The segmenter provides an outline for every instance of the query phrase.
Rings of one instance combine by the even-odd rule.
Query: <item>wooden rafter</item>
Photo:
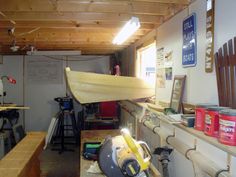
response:
[[[4,1],[6,0],[0,0],[0,53],[11,53],[9,49],[13,42],[11,41],[16,40],[16,45],[19,45],[21,49],[27,49],[27,46],[33,45],[40,50],[58,50],[62,49],[69,50],[83,50],[87,54],[101,54],[110,54],[123,49],[136,41],[184,8],[188,5],[190,0],[91,0],[32,0],[28,1],[16,0]],[[141,28],[121,46],[112,45],[112,41],[114,37],[125,23],[132,17],[130,16],[137,16],[140,20],[141,24]],[[9,34],[8,30],[14,28],[14,34]]]

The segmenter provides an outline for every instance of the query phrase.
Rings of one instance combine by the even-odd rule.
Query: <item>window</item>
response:
[[[143,79],[151,84],[155,85],[156,76],[155,78],[156,72],[156,44],[155,42],[151,44],[138,50],[138,70],[138,77]]]

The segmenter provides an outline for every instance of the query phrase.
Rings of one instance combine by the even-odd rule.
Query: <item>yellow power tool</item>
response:
[[[148,177],[148,170],[150,165],[151,155],[150,150],[147,144],[142,141],[138,141],[134,140],[127,129],[121,129],[121,135],[119,136],[107,138],[103,143],[100,149],[99,154],[98,162],[101,169],[104,174],[108,177]]]

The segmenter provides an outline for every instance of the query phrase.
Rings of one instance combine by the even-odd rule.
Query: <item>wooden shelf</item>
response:
[[[217,139],[216,138],[205,135],[202,131],[195,130],[194,128],[190,128],[183,126],[185,125],[180,124],[176,124],[173,126],[175,126],[195,136],[200,139],[201,139],[214,146],[234,156],[236,156],[236,146],[230,146],[219,143]]]
[[[180,124],[171,124],[174,126],[181,129],[190,134],[212,145],[234,156],[236,156],[236,146],[230,146],[219,143],[217,139],[216,138],[205,135],[202,131],[195,130],[194,128],[185,127],[184,125]],[[141,103],[131,102],[134,104],[141,107],[145,108],[150,111],[160,116],[158,118],[158,119],[166,123],[171,123],[167,121],[169,120],[164,120],[166,119],[162,116],[159,115],[164,115],[163,114],[163,113],[159,111],[153,109],[149,106],[147,105],[150,103]]]

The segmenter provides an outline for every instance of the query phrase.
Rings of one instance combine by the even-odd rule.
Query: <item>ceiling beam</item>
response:
[[[5,1],[0,7],[0,9],[4,14],[7,12],[56,12],[60,13],[67,12],[83,12],[106,13],[117,13],[137,15],[137,14],[154,15],[166,15],[170,13],[174,8],[175,4],[171,4],[155,2],[155,3],[146,2],[122,1],[111,1],[103,3],[96,1],[87,1],[87,3],[80,1],[48,1],[50,0],[44,1],[40,0],[28,1],[22,1],[13,0],[9,1]]]
[[[109,29],[119,29],[126,23],[124,22],[100,22],[95,22],[79,23],[71,21],[16,21],[16,24],[14,25],[8,21],[0,21],[0,28],[6,28],[8,29],[14,27],[17,29],[20,28],[36,28],[40,27],[42,30],[42,28],[61,29]],[[154,28],[154,26],[153,24],[149,24],[141,23],[141,28],[139,29],[146,29],[150,30]]]
[[[76,21],[77,23],[84,22],[92,21],[95,22],[103,21],[118,22],[123,22],[127,21],[132,17],[128,14],[122,14],[116,13],[118,14],[96,13],[79,13],[65,12],[58,14],[60,13],[52,12],[6,12],[5,15],[10,19],[15,21],[19,20],[20,21]],[[160,24],[163,20],[163,17],[161,16],[140,15],[137,15],[137,16],[143,24],[144,23]],[[9,21],[1,16],[0,15],[0,20],[3,21]]]
[[[83,33],[87,34],[96,35],[105,33],[109,33],[113,35],[115,35],[121,30],[117,28],[103,28],[98,30],[97,28],[75,28],[65,29],[61,28],[57,29],[45,28],[16,28],[14,31],[14,36],[26,36],[33,35],[38,36],[43,35],[47,36],[48,35],[74,35]],[[4,28],[0,28],[0,36],[9,35],[8,32],[9,29]],[[151,30],[140,29],[134,34],[137,35],[142,35],[146,34],[146,33]]]

